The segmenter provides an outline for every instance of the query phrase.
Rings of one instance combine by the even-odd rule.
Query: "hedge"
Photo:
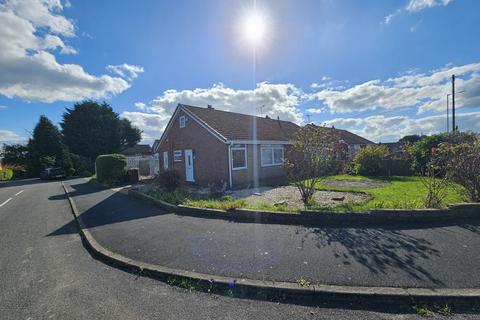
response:
[[[120,154],[107,154],[98,156],[96,160],[96,178],[100,183],[104,183],[110,185],[116,185],[124,181],[126,174],[126,168],[127,162],[125,156]]]
[[[11,180],[13,176],[13,170],[9,168],[5,168],[5,169],[0,170],[0,181],[7,180]]]

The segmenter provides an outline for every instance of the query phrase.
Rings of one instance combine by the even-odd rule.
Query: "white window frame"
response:
[[[182,162],[182,158],[183,154],[182,150],[174,150],[173,156],[174,162]]]
[[[236,171],[237,170],[243,170],[248,168],[248,161],[247,152],[247,148],[245,144],[235,144],[237,145],[232,145],[230,149],[231,155],[231,166],[232,170]],[[245,166],[243,167],[233,167],[234,159],[233,155],[233,151],[240,151],[238,150],[242,150],[244,151],[245,159]]]
[[[184,128],[186,123],[186,116],[183,116],[183,115],[179,117],[179,126],[180,128]]]
[[[283,145],[261,145],[260,150],[261,163],[261,167],[263,167],[278,166],[283,165],[284,153],[284,149]],[[271,154],[271,163],[264,163],[263,152],[265,150],[270,150]],[[276,163],[275,161],[274,152],[275,149],[280,149],[282,153],[281,160],[281,161]]]

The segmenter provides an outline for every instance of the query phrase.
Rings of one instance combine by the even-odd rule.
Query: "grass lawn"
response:
[[[366,211],[376,208],[401,209],[415,209],[424,208],[424,202],[427,192],[419,177],[409,176],[405,177],[401,176],[387,177],[373,177],[342,175],[338,175],[329,177],[316,186],[316,190],[358,192],[362,192],[370,194],[373,199],[361,204],[346,204],[334,207],[311,206],[310,210],[326,210],[342,212],[351,211]],[[173,192],[160,191],[150,192],[149,195],[170,203],[206,208],[228,210],[239,208],[255,209],[260,210],[290,212],[297,212],[298,209],[282,205],[278,206],[268,203],[262,203],[254,205],[250,205],[243,199],[235,199],[230,196],[207,194],[187,193],[181,189]],[[388,185],[372,188],[345,188],[328,186],[324,184],[325,180],[366,180],[388,182]],[[451,185],[447,191],[447,196],[444,201],[444,205],[466,201],[462,187],[458,185]]]
[[[323,190],[347,191],[358,192],[364,192],[372,195],[373,199],[365,203],[361,204],[345,205],[328,209],[339,211],[365,211],[375,208],[408,209],[424,208],[424,200],[427,194],[427,190],[422,183],[419,177],[411,176],[375,177],[356,176],[344,175],[337,175],[327,179],[344,180],[371,180],[386,181],[390,183],[389,185],[376,188],[341,188],[328,186],[321,182],[317,185],[316,190]],[[447,190],[447,195],[444,201],[444,205],[455,203],[464,202],[467,200],[463,192],[463,188],[457,184],[450,186]]]

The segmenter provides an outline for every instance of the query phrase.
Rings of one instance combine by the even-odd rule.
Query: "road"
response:
[[[405,313],[391,309],[368,311],[356,310],[347,306],[312,307],[243,299],[238,299],[198,292],[189,292],[152,279],[144,278],[118,270],[92,258],[83,246],[74,224],[68,203],[63,195],[62,185],[58,181],[44,182],[34,181],[0,183],[0,238],[0,319],[7,319],[190,319],[412,319],[421,319],[414,313]],[[466,319],[478,319],[478,313],[456,314],[451,318]]]

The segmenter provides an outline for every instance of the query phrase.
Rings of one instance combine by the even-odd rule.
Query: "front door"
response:
[[[193,182],[194,182],[194,174],[193,157],[193,153],[191,149],[186,149],[185,152],[185,166],[186,174],[185,172],[186,180],[186,181]]]
[[[168,169],[168,152],[166,151],[164,152],[163,153],[163,165],[164,171],[167,171]]]

